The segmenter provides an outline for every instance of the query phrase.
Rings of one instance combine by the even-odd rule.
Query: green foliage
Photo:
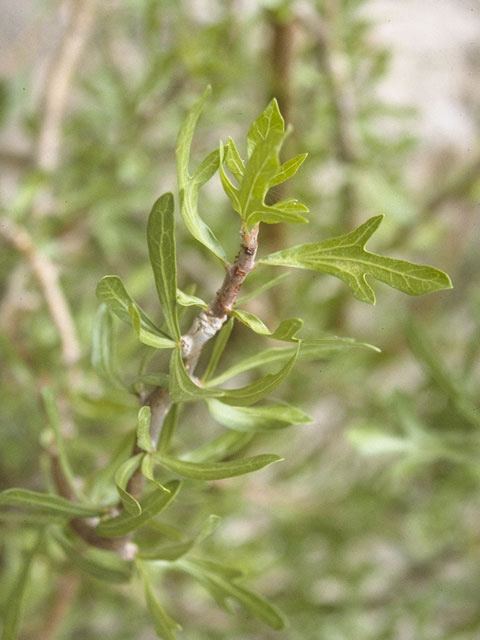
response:
[[[158,637],[173,640],[179,627],[157,598],[152,572],[180,571],[201,584],[211,594],[219,606],[233,613],[229,600],[235,600],[274,631],[285,628],[285,618],[276,607],[241,583],[242,572],[212,559],[192,553],[213,529],[218,519],[212,516],[195,536],[183,525],[175,542],[164,544],[163,533],[176,531],[159,516],[170,507],[182,522],[182,509],[188,509],[202,483],[251,474],[283,459],[273,453],[245,456],[241,453],[261,433],[267,438],[287,428],[313,421],[302,409],[285,402],[265,400],[289,377],[297,363],[322,360],[352,348],[379,351],[367,343],[329,335],[303,339],[303,318],[277,319],[274,332],[253,312],[237,307],[283,281],[283,277],[272,278],[239,300],[237,277],[246,277],[253,266],[256,248],[249,247],[260,223],[308,222],[302,214],[309,210],[294,197],[267,204],[270,189],[294,176],[307,156],[303,153],[282,164],[278,156],[288,133],[275,98],[252,124],[247,136],[247,158],[245,163],[232,139],[204,158],[190,176],[190,150],[195,127],[209,93],[208,88],[186,116],[177,141],[177,167],[181,214],[187,231],[226,266],[225,284],[211,304],[178,288],[173,193],[167,192],[155,202],[147,224],[148,253],[166,330],[148,317],[116,275],[105,276],[97,285],[97,296],[101,302],[94,325],[92,363],[108,387],[136,395],[141,407],[137,414],[128,414],[128,428],[135,433],[135,443],[119,448],[103,471],[92,473],[84,496],[76,491],[77,502],[55,495],[14,488],[0,493],[0,505],[22,508],[50,518],[49,535],[73,566],[95,578],[114,583],[132,581],[134,555],[143,584],[147,605]],[[329,273],[345,281],[359,300],[375,303],[374,293],[364,277],[369,275],[409,294],[419,295],[451,287],[449,277],[440,270],[370,253],[363,248],[383,217],[378,215],[347,235],[288,248],[261,259],[257,264],[287,266]],[[218,171],[228,198],[241,219],[242,247],[233,266],[198,210],[199,190]],[[115,352],[133,358],[113,331],[115,318],[131,326],[144,354],[133,388],[126,387],[117,371]],[[233,330],[236,320],[258,337],[290,344],[258,349],[215,376],[218,364],[229,346],[235,347]],[[188,427],[188,420],[179,420],[182,406],[198,402],[225,431],[208,438],[195,414],[188,414],[198,432],[192,443],[179,434]],[[351,440],[369,452],[405,452],[403,441],[360,428],[350,431]],[[45,401],[61,467],[68,483],[74,486],[74,479],[60,434],[59,419],[53,394],[47,391]],[[196,377],[195,368],[205,342],[217,336],[201,380]],[[234,388],[220,386],[232,378],[256,370],[257,378]],[[201,307],[190,328],[183,328],[182,308]],[[188,479],[184,502],[177,500],[181,483],[171,475]],[[20,597],[28,570],[23,568],[16,589]],[[67,524],[82,519],[91,535],[83,536],[80,527]],[[156,353],[166,348],[173,349],[168,364]],[[7,630],[17,625],[18,613],[14,614]],[[88,504],[93,496],[100,496],[99,506]],[[238,345],[231,350],[234,356],[244,350]],[[279,365],[277,371],[264,373],[272,365]],[[64,488],[57,481],[56,488],[60,495]]]

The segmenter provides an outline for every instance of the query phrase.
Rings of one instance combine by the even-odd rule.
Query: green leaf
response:
[[[129,314],[132,325],[139,339],[144,344],[158,349],[175,348],[176,343],[167,337],[162,332],[159,336],[159,332],[154,332],[142,326],[142,320],[140,310],[133,302],[129,307]]]
[[[105,304],[102,304],[98,309],[94,321],[92,341],[92,355],[91,357],[92,365],[100,376],[109,383],[116,387],[125,388],[116,372],[114,364],[113,329],[112,318]]]
[[[173,351],[170,366],[170,394],[172,401],[176,403],[192,401],[214,397],[222,396],[225,392],[220,389],[216,389],[204,388],[199,386],[193,382],[188,373],[183,362],[181,348],[179,347]]]
[[[291,425],[305,423],[311,423],[312,419],[300,409],[290,405],[284,404],[274,404],[257,407],[238,407],[227,405],[217,400],[211,399],[207,401],[209,410],[212,416],[216,421],[230,429],[246,432],[255,431],[271,431],[287,427]]]
[[[162,466],[179,475],[189,478],[208,481],[234,477],[256,471],[282,459],[276,455],[266,454],[243,459],[224,462],[214,462],[202,463],[190,462],[172,458],[158,453],[154,455],[155,461]]]
[[[252,299],[271,289],[279,284],[284,280],[290,276],[290,272],[286,272],[274,278],[269,280],[255,289],[249,293],[237,299],[236,306],[240,306]]]
[[[207,248],[221,261],[225,263],[227,259],[224,250],[211,230],[200,217],[198,211],[198,194],[200,186],[209,179],[218,166],[218,149],[210,154],[197,168],[192,177],[189,173],[189,166],[190,152],[193,135],[198,119],[211,90],[210,85],[204,92],[201,97],[193,106],[187,115],[180,129],[177,141],[177,169],[180,198],[180,209],[185,225],[192,236]]]
[[[157,449],[160,452],[167,452],[176,430],[180,412],[180,405],[173,403],[170,408],[163,422],[158,444]]]
[[[302,327],[304,323],[302,319],[296,318],[287,319],[282,321],[274,332],[271,332],[265,324],[258,317],[251,313],[243,310],[234,309],[231,314],[256,333],[262,335],[268,336],[275,339],[289,342],[299,340],[294,337]]]
[[[271,628],[277,630],[286,628],[286,620],[281,612],[273,605],[258,594],[237,583],[238,577],[238,572],[227,573],[226,567],[199,559],[190,557],[180,559],[177,564],[185,571],[200,582],[212,595],[219,604],[228,611],[232,611],[228,605],[228,599],[233,598],[243,605],[247,610]]]
[[[150,435],[150,430],[151,410],[149,405],[141,407],[138,413],[137,424],[137,446],[141,449],[148,452],[154,450]]]
[[[272,132],[284,134],[285,128],[285,124],[279,108],[277,100],[274,98],[267,106],[263,113],[253,122],[247,135],[247,152],[249,159],[259,144],[265,141]]]
[[[66,452],[60,424],[60,417],[55,396],[51,388],[43,388],[41,393],[51,429],[55,440],[56,452],[63,475],[74,495],[80,500],[84,497],[77,487],[74,474],[69,462]]]
[[[363,425],[359,425],[349,429],[347,433],[347,438],[359,451],[365,455],[384,455],[412,453],[416,450],[416,445],[414,441],[405,437],[392,435],[374,427]]]
[[[144,570],[141,570],[142,579],[148,608],[151,615],[156,633],[158,637],[164,640],[176,640],[177,637],[175,631],[181,630],[181,626],[171,618],[155,597],[148,575]],[[141,569],[141,562],[137,564]]]
[[[452,287],[450,279],[444,272],[430,266],[418,265],[402,260],[388,258],[365,250],[365,244],[381,223],[383,216],[375,216],[351,233],[321,242],[300,245],[269,255],[258,262],[262,264],[287,266],[329,273],[346,282],[357,299],[375,305],[375,293],[366,280],[367,274],[399,290],[412,295],[420,295]]]
[[[262,399],[269,394],[281,384],[290,373],[296,361],[299,351],[300,343],[298,343],[298,347],[295,351],[292,356],[282,368],[276,374],[268,374],[259,380],[244,387],[236,389],[231,389],[225,390],[222,401],[228,404],[239,406],[247,406],[255,403]]]
[[[234,175],[238,182],[241,182],[244,172],[244,163],[239,153],[235,143],[233,139],[230,136],[228,139],[225,157],[225,163],[229,171]]]
[[[229,340],[234,323],[234,318],[230,318],[224,325],[216,337],[210,358],[205,372],[202,379],[203,383],[206,383],[214,373],[218,365],[220,359]]]
[[[135,382],[158,387],[169,387],[169,378],[168,374],[160,373],[147,373],[141,375],[136,378]]]
[[[247,446],[254,436],[253,432],[248,433],[235,431],[227,431],[219,436],[183,455],[182,460],[193,462],[204,462],[217,461],[233,455]]]
[[[148,221],[147,236],[150,260],[152,267],[159,299],[161,303],[170,337],[178,341],[181,336],[178,320],[176,299],[177,293],[176,254],[174,230],[174,202],[173,195],[167,191],[154,204]]]
[[[117,553],[96,548],[83,544],[79,539],[74,541],[68,536],[58,531],[52,531],[51,534],[74,566],[91,576],[109,583],[122,583],[130,580],[132,573],[132,563],[121,558]]]
[[[284,182],[295,175],[309,154],[305,153],[297,156],[287,161],[281,165],[273,180],[270,183],[270,187],[277,185]]]
[[[141,506],[134,496],[127,492],[126,487],[130,479],[136,470],[138,469],[145,454],[141,453],[127,459],[117,470],[115,474],[115,483],[121,500],[124,507],[129,514],[133,516],[137,516],[141,514]]]
[[[264,350],[252,356],[246,358],[209,381],[209,384],[216,386],[244,372],[270,364],[287,362],[296,352],[297,346],[291,346],[286,347],[277,347]],[[369,349],[380,352],[378,348],[367,343],[357,342],[354,339],[332,336],[310,341],[302,341],[300,345],[300,350],[298,356],[298,361],[307,361],[321,359],[339,350],[350,348],[362,348]]]
[[[214,531],[220,521],[220,517],[215,515],[210,515],[198,533],[193,537],[185,541],[166,545],[162,545],[155,548],[140,552],[137,557],[146,560],[163,560],[172,562],[183,556],[191,550],[195,545],[200,543]]]
[[[141,463],[141,471],[143,476],[157,487],[166,492],[169,490],[162,484],[156,480],[154,473],[153,460],[151,455],[145,455]]]
[[[208,304],[204,301],[198,297],[193,295],[188,294],[177,288],[177,302],[182,306],[198,306],[205,309],[208,308]]]
[[[104,302],[108,308],[110,312],[129,325],[131,325],[131,319],[129,311],[130,306],[135,304],[141,319],[141,327],[147,331],[167,337],[152,321],[142,309],[134,301],[128,293],[121,279],[115,275],[106,275],[99,282],[96,289],[96,294],[100,301]]]
[[[40,532],[30,550],[26,552],[23,561],[20,571],[4,604],[3,608],[4,614],[3,623],[2,640],[17,640],[26,590],[28,583],[28,579],[33,561],[40,549],[43,541],[43,533]]]
[[[119,516],[102,521],[96,529],[97,534],[104,537],[121,537],[137,529],[142,526],[169,506],[176,496],[180,487],[180,481],[172,481],[165,484],[165,488],[167,491],[157,488],[141,501],[141,511],[140,515],[136,516],[131,515],[127,512],[122,512]]]
[[[85,504],[75,503],[56,495],[37,492],[29,490],[15,489],[8,489],[0,493],[0,505],[20,507],[35,511],[39,511],[62,517],[66,519],[70,519],[78,517],[91,517],[100,515],[104,510],[103,508]]]

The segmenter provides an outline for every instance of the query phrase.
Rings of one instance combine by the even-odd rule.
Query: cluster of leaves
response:
[[[0,505],[26,510],[25,517],[38,524],[48,543],[63,553],[74,566],[92,576],[115,583],[131,580],[135,564],[144,586],[147,602],[158,636],[172,640],[178,626],[158,601],[152,581],[152,567],[184,572],[200,582],[223,608],[230,610],[229,600],[235,599],[272,629],[282,629],[286,622],[277,608],[241,583],[242,571],[199,556],[192,549],[213,531],[218,519],[212,515],[196,535],[188,535],[181,529],[174,529],[177,542],[164,544],[162,524],[157,517],[178,497],[182,479],[204,482],[252,473],[280,460],[276,455],[266,454],[240,458],[235,456],[259,432],[275,433],[279,429],[311,421],[301,409],[281,402],[263,402],[290,374],[297,360],[315,360],[342,349],[367,345],[331,335],[309,340],[298,336],[304,322],[299,318],[283,319],[273,333],[257,315],[235,307],[228,322],[218,334],[201,382],[184,367],[179,311],[188,306],[208,307],[202,299],[178,289],[173,195],[167,192],[157,200],[148,219],[147,236],[150,259],[164,323],[156,322],[133,300],[118,276],[107,276],[98,283],[97,294],[102,303],[96,318],[93,346],[93,365],[107,383],[144,398],[157,387],[167,388],[171,403],[157,446],[150,433],[150,406],[142,406],[138,412],[135,455],[131,455],[134,437],[130,434],[105,470],[93,474],[83,492],[78,491],[62,440],[59,418],[52,395],[47,392],[45,399],[60,465],[76,502],[57,495],[12,488],[0,494]],[[240,218],[243,234],[260,223],[305,222],[306,207],[293,198],[269,206],[264,201],[271,187],[293,176],[305,158],[305,153],[281,164],[278,155],[287,133],[275,99],[252,125],[247,137],[247,159],[244,163],[232,138],[211,153],[189,174],[190,145],[196,123],[208,93],[208,89],[188,114],[178,136],[177,155],[181,213],[189,232],[222,262],[226,261],[225,252],[198,212],[198,191],[218,169],[226,193]],[[382,219],[377,216],[345,236],[294,247],[261,258],[257,265],[278,265],[329,273],[345,281],[358,299],[374,304],[375,296],[365,277],[369,275],[413,296],[451,287],[449,277],[438,269],[384,257],[364,250],[364,245]],[[216,438],[193,449],[175,453],[175,435],[183,404],[204,401],[213,419],[229,429]],[[256,333],[288,344],[266,349],[214,376],[236,319]],[[115,368],[113,322],[114,317],[129,325],[149,351],[135,380],[126,382]],[[128,535],[138,548],[134,561],[120,557],[116,552],[87,546],[68,525],[73,519],[98,518],[95,534],[106,540],[124,540]],[[28,556],[8,603],[3,640],[15,638],[22,598],[32,557],[43,545],[41,536]],[[281,365],[279,369],[244,386],[224,389],[221,385],[242,374],[271,364]],[[138,469],[148,482],[143,496],[139,500],[127,490],[129,481]],[[150,367],[158,349],[172,350],[168,372]],[[257,295],[280,281],[276,277],[249,296]],[[105,486],[115,484],[118,498],[104,492]],[[117,516],[110,511],[119,500],[122,506]],[[233,184],[226,171],[235,177],[237,186]]]

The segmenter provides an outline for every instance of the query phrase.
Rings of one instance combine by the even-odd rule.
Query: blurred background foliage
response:
[[[302,363],[280,397],[302,404],[314,417],[314,423],[284,431],[273,444],[265,434],[249,448],[285,455],[286,461],[263,473],[208,485],[168,511],[166,522],[183,521],[192,531],[210,512],[223,516],[218,530],[204,545],[221,558],[248,569],[252,584],[286,610],[291,628],[276,635],[249,618],[228,616],[196,585],[175,574],[159,579],[158,586],[175,618],[184,622],[184,639],[391,640],[475,639],[479,637],[480,511],[478,507],[480,435],[479,392],[480,299],[478,246],[480,182],[478,59],[479,0],[396,3],[392,0],[205,0],[25,1],[7,7],[3,33],[0,94],[1,221],[0,226],[0,321],[1,487],[49,488],[43,449],[47,422],[39,391],[51,385],[58,398],[75,471],[84,476],[103,464],[135,422],[136,401],[103,386],[90,365],[91,331],[96,306],[95,285],[105,273],[119,273],[130,292],[153,316],[158,315],[145,242],[146,217],[157,195],[176,186],[174,158],[176,134],[184,114],[209,82],[214,91],[196,134],[194,153],[208,152],[229,135],[238,139],[274,94],[293,131],[287,145],[288,156],[307,151],[310,157],[295,181],[295,195],[311,207],[309,227],[264,226],[260,240],[263,252],[348,231],[376,213],[387,215],[371,249],[440,266],[451,275],[455,289],[413,301],[382,286],[375,309],[354,300],[341,282],[318,275],[293,274],[268,296],[251,302],[250,309],[272,325],[276,317],[302,314],[313,335],[324,331],[377,344],[383,353],[352,350],[317,363]],[[34,564],[22,635],[24,639],[154,638],[140,592],[109,588],[91,579],[80,580],[60,558],[54,563],[41,556]],[[179,286],[196,283],[199,296],[212,297],[222,277],[219,267],[178,224]],[[216,178],[202,194],[201,212],[232,256],[238,243],[237,222]],[[33,533],[27,523],[2,522],[2,604]],[[215,430],[204,413],[186,413],[179,440],[200,444]],[[116,360],[127,378],[139,364],[138,341],[125,329]],[[260,343],[245,344],[249,332],[239,327],[234,337],[238,349],[254,352]],[[51,312],[52,289],[64,299],[67,321]]]

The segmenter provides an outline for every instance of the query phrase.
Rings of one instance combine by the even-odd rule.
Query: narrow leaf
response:
[[[206,481],[215,480],[239,476],[256,471],[282,459],[276,455],[266,454],[243,459],[224,462],[219,462],[197,463],[176,459],[156,453],[154,458],[157,463],[175,473],[184,477]]]
[[[176,254],[174,230],[174,204],[173,195],[167,192],[158,199],[152,208],[147,227],[147,236],[150,260],[152,267],[159,299],[161,303],[170,337],[178,341],[180,338],[180,330],[178,322],[176,300],[177,286],[176,263]]]
[[[94,321],[92,340],[92,355],[91,357],[92,365],[101,377],[113,386],[123,388],[124,386],[117,374],[115,370],[114,362],[113,329],[112,319],[106,305],[102,304],[98,309]]]
[[[174,348],[176,343],[167,337],[163,333],[155,332],[142,326],[141,312],[133,302],[129,307],[129,314],[132,325],[140,341],[145,345],[153,347],[157,349]]]
[[[209,462],[218,461],[231,456],[243,449],[248,445],[254,436],[253,432],[248,433],[231,430],[224,433],[210,441],[181,456],[184,461],[194,462]]]
[[[282,321],[274,332],[271,332],[265,324],[258,317],[251,313],[243,310],[234,309],[231,314],[257,334],[268,336],[274,339],[276,339],[289,342],[298,340],[294,336],[303,326],[303,320],[296,318],[287,319]]]
[[[96,294],[100,301],[104,302],[111,313],[115,315],[121,320],[130,325],[131,321],[129,311],[129,307],[134,303],[140,315],[142,328],[166,337],[141,308],[134,301],[127,291],[121,279],[115,275],[106,275],[99,282],[96,289]]]
[[[65,447],[64,440],[61,432],[60,419],[58,408],[54,394],[51,388],[44,388],[42,391],[42,396],[45,408],[55,441],[56,450],[60,466],[63,474],[74,495],[81,500],[83,497],[76,484],[74,474],[69,462]]]
[[[165,484],[167,491],[160,489],[156,489],[141,501],[141,514],[137,516],[133,516],[126,512],[122,512],[119,516],[102,521],[96,529],[97,534],[106,537],[120,537],[138,529],[169,506],[176,496],[180,487],[180,481],[173,481]]]
[[[365,250],[365,244],[381,223],[383,216],[375,216],[351,233],[321,242],[300,245],[269,255],[258,262],[262,264],[287,266],[329,273],[344,281],[352,290],[355,298],[375,305],[375,295],[365,276],[371,276],[405,293],[416,296],[452,287],[450,279],[444,272],[430,266],[418,265],[402,260],[388,258]]]
[[[269,374],[257,381],[244,387],[236,389],[231,389],[225,390],[222,401],[228,404],[239,406],[247,406],[255,403],[262,399],[269,394],[281,384],[290,373],[296,361],[299,350],[300,342],[293,355],[281,369],[276,374]]]
[[[137,420],[137,444],[140,449],[148,452],[154,450],[150,435],[150,431],[151,409],[147,404],[139,409]]]
[[[271,431],[287,427],[291,425],[312,422],[312,419],[300,409],[290,405],[282,404],[275,404],[256,407],[234,407],[214,399],[207,400],[208,407],[212,416],[216,421],[230,429],[247,432],[254,431]]]
[[[181,348],[179,347],[173,351],[170,366],[170,394],[173,402],[185,402],[214,397],[222,396],[225,393],[220,389],[203,388],[194,383],[186,370],[182,359]]]
[[[152,618],[156,634],[160,638],[164,640],[177,640],[176,631],[181,630],[181,626],[171,618],[155,597],[149,578],[144,569],[142,572],[142,579],[144,586],[145,594],[148,608]]]
[[[157,450],[160,452],[166,453],[167,452],[176,430],[178,423],[180,411],[180,405],[173,403],[168,412],[164,420],[158,443]]]
[[[39,533],[36,540],[30,550],[25,554],[20,571],[12,587],[12,589],[4,605],[4,616],[3,623],[2,640],[17,640],[26,590],[31,567],[34,559],[41,547],[43,540],[43,533]]]
[[[8,489],[0,493],[0,505],[20,507],[35,511],[40,511],[69,519],[80,517],[91,517],[100,515],[104,510],[102,507],[97,507],[85,504],[75,503],[56,495],[43,493],[22,489]]]
[[[228,137],[227,148],[225,158],[225,163],[229,171],[234,175],[238,182],[241,182],[244,172],[245,167],[242,159],[241,158],[235,143],[231,137]]]
[[[237,299],[236,305],[240,306],[252,299],[258,296],[281,283],[284,280],[290,276],[290,272],[286,272],[272,279],[270,279],[265,283],[247,294]]]
[[[198,306],[205,309],[208,307],[207,303],[200,298],[196,296],[188,294],[177,288],[177,302],[182,306]]]
[[[126,489],[127,484],[134,472],[138,469],[145,454],[141,453],[126,460],[117,470],[115,474],[115,483],[121,500],[124,507],[129,514],[133,516],[137,516],[141,514],[141,508],[140,504]]]
[[[297,347],[292,345],[287,347],[277,347],[264,350],[252,356],[245,358],[208,382],[213,386],[217,386],[238,375],[247,371],[261,367],[265,365],[276,363],[283,363],[289,360],[296,351]],[[300,350],[298,356],[298,360],[303,361],[315,360],[324,358],[337,351],[352,348],[361,348],[370,349],[379,352],[380,350],[376,347],[367,343],[357,342],[354,339],[331,336],[311,341],[301,341]]]
[[[305,153],[297,156],[287,161],[281,165],[278,171],[273,179],[270,183],[270,187],[277,185],[284,182],[295,175],[300,167],[303,163],[308,155],[309,154]]]
[[[177,169],[180,197],[180,211],[186,227],[193,237],[211,251],[222,263],[227,261],[225,253],[212,231],[201,219],[198,212],[198,191],[203,181],[209,178],[212,168],[218,160],[218,151],[212,160],[212,153],[200,165],[191,178],[189,171],[190,152],[193,135],[198,119],[206,101],[211,92],[211,88],[207,87],[200,99],[195,103],[187,115],[180,129],[177,141]]]
[[[229,318],[215,338],[215,340],[211,355],[205,372],[202,379],[205,384],[214,373],[218,365],[220,359],[229,340],[234,323],[234,318]]]
[[[103,550],[82,544],[80,540],[73,541],[70,537],[56,530],[52,535],[74,566],[91,576],[97,579],[110,583],[122,583],[130,580],[132,573],[132,563],[122,559],[117,553]]]

